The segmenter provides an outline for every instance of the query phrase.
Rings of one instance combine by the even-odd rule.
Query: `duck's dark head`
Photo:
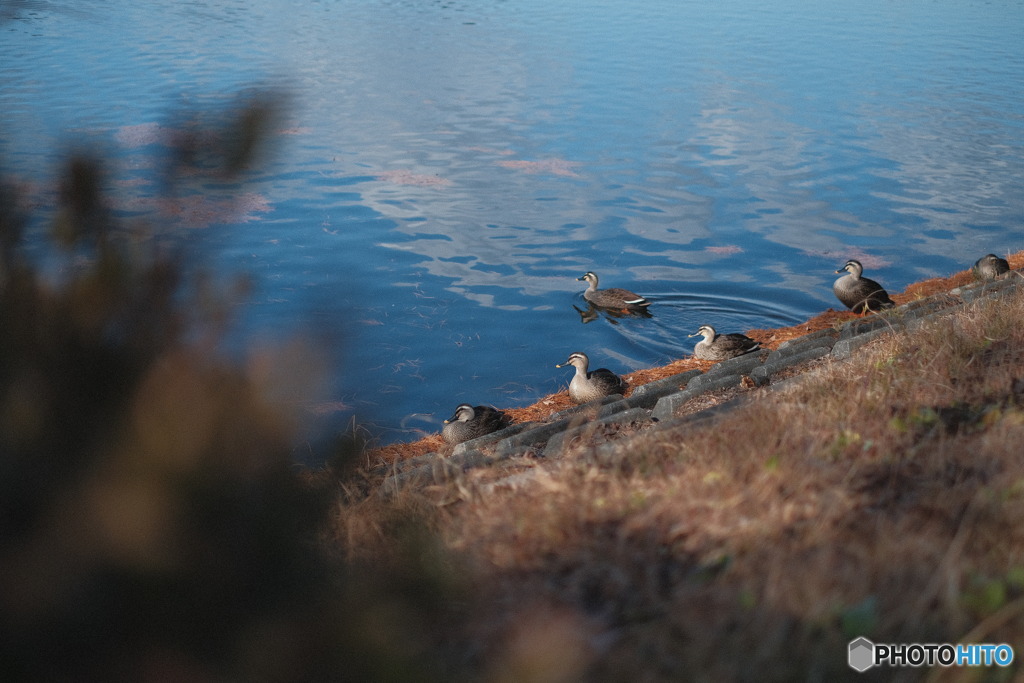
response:
[[[589,364],[589,358],[584,352],[573,352],[564,363],[556,365],[556,367],[560,368],[571,365],[585,371]]]
[[[850,259],[839,269],[834,272],[839,273],[847,272],[857,277],[859,277],[863,270],[862,264],[858,261],[854,259]]]
[[[453,415],[444,421],[445,424],[451,423],[457,421],[467,421],[472,420],[475,416],[475,409],[469,404],[464,403],[457,406]]]
[[[703,325],[693,334],[688,335],[688,337],[703,336],[708,339],[714,339],[716,335],[716,330],[712,327],[708,325]]]

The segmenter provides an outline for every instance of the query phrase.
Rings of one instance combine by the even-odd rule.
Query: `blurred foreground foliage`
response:
[[[433,617],[445,601],[445,578],[417,569],[422,547],[396,558],[392,566],[361,567],[323,541],[339,482],[300,471],[291,461],[295,422],[246,371],[215,353],[212,343],[226,314],[215,287],[167,240],[143,239],[116,220],[104,195],[104,165],[96,156],[75,154],[64,164],[48,235],[33,237],[30,257],[25,233],[32,222],[14,183],[0,174],[0,665],[7,680],[251,681],[425,679],[442,678],[432,648]],[[275,112],[269,98],[233,110],[218,130],[190,129],[167,160],[168,192],[183,178],[233,178],[248,167]]]

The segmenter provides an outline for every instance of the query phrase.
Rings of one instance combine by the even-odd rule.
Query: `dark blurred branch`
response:
[[[171,126],[178,132],[174,141],[173,162],[168,168],[168,180],[172,187],[194,176],[230,181],[245,173],[261,162],[273,132],[281,122],[286,104],[283,94],[262,92],[242,98],[239,104],[222,112],[186,117]]]
[[[30,221],[14,185],[0,177],[0,632],[0,669],[9,680],[136,680],[358,680],[446,678],[423,664],[434,659],[422,644],[433,638],[431,613],[441,608],[441,593],[418,570],[417,558],[399,561],[391,571],[351,572],[321,542],[337,489],[330,479],[300,478],[291,460],[294,422],[246,370],[211,352],[213,345],[196,343],[221,331],[228,313],[224,290],[191,263],[185,247],[127,230],[107,207],[104,164],[97,156],[75,154],[61,170],[52,230],[32,237],[31,259],[25,249]],[[259,95],[208,127],[196,116],[180,138],[168,174],[173,186],[199,176],[231,180],[253,166],[280,111],[279,98]],[[394,614],[405,614],[393,632],[365,628],[379,608]]]

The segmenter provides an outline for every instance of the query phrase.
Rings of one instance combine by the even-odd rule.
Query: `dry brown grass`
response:
[[[971,307],[910,334],[878,341],[850,363],[829,362],[791,390],[765,395],[709,424],[645,433],[623,443],[610,458],[584,446],[556,461],[536,461],[532,482],[519,488],[479,487],[469,478],[457,478],[426,493],[406,492],[391,503],[363,502],[343,509],[339,545],[366,558],[389,550],[388,519],[416,511],[471,585],[453,637],[475,677],[484,680],[834,680],[856,676],[846,665],[846,643],[860,634],[879,642],[991,642],[1024,645],[1024,387],[1024,295],[1017,294]],[[906,679],[975,680],[964,670],[929,672],[906,669],[888,672]]]

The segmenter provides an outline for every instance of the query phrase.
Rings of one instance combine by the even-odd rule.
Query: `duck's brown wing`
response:
[[[619,393],[623,393],[628,385],[625,380],[613,372],[605,368],[600,368],[590,373],[590,379],[609,394]]]
[[[759,342],[739,333],[730,333],[732,334],[722,335],[718,338],[722,340],[722,347],[729,352],[737,355],[755,350],[759,348]]]

